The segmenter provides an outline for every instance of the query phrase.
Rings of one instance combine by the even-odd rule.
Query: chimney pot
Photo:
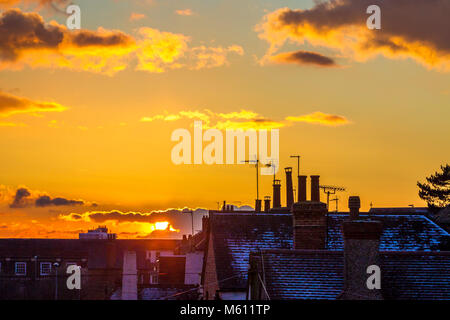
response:
[[[266,213],[270,211],[270,207],[271,197],[269,196],[265,196],[264,199],[264,212],[266,212]]]
[[[359,215],[360,204],[360,200],[359,196],[350,196],[348,200],[348,205],[350,212],[350,218],[351,220],[355,220],[358,219]]]
[[[286,205],[288,209],[291,209],[292,205],[294,201],[293,189],[292,174],[292,167],[287,167],[285,168],[286,178]]]
[[[274,180],[273,183],[273,208],[280,208],[281,206],[281,181],[279,180]]]
[[[298,176],[298,202],[307,201],[307,176],[303,175],[299,175],[301,176]]]
[[[260,199],[256,199],[255,202],[255,211],[256,213],[261,212],[261,208],[262,200]]]
[[[311,175],[311,201],[318,202],[320,202],[320,191],[319,180],[320,176],[318,175]]]

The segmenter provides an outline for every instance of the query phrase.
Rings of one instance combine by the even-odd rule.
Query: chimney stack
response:
[[[359,216],[360,203],[360,199],[359,196],[350,196],[348,200],[348,205],[350,212],[350,219],[353,220],[357,220]]]
[[[373,270],[368,274],[368,266],[375,266],[375,268],[380,267],[379,252],[379,244],[382,231],[382,225],[380,221],[362,220],[351,220],[349,221],[344,221],[342,228],[344,241],[344,285],[343,292],[340,294],[339,299],[350,300],[379,300],[383,299],[382,294],[380,289],[369,289],[367,285],[368,278],[373,274]]]
[[[293,189],[292,176],[292,167],[287,167],[285,168],[286,178],[286,207],[290,210],[294,201]]]
[[[315,250],[325,249],[326,241],[326,222],[327,208],[325,203],[317,202],[298,202],[293,204],[292,208],[294,232],[294,249],[317,249]]]
[[[264,212],[266,212],[266,213],[270,211],[270,204],[271,200],[270,196],[265,196],[264,199]]]
[[[311,175],[311,201],[318,202],[320,202],[320,193],[319,180],[320,176],[318,175]]]
[[[256,213],[261,212],[261,208],[262,200],[260,199],[256,199],[255,202],[255,211]]]
[[[203,216],[202,219],[202,232],[206,232],[208,226],[209,220],[210,219],[206,216]]]
[[[280,208],[281,206],[281,181],[279,180],[274,180],[273,183],[273,208]]]
[[[303,175],[299,175],[301,176],[298,176],[298,202],[302,202],[307,200],[307,176]]]

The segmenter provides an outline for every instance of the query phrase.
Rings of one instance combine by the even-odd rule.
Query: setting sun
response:
[[[150,225],[150,231],[152,232],[156,230],[166,230],[174,232],[178,232],[181,230],[173,228],[171,224],[167,221],[161,221]]]

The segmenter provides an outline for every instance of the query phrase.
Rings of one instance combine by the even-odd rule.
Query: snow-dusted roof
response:
[[[273,249],[293,249],[292,215],[288,214],[281,214],[263,213],[259,214],[234,212],[232,213],[216,213],[210,214],[210,219],[219,285],[222,290],[231,289],[244,289],[247,284],[247,276],[249,261],[249,254],[253,251]],[[442,237],[449,234],[423,215],[390,215],[371,215],[371,219],[382,221],[383,225],[380,247],[380,251],[423,251],[438,250],[438,246]],[[341,233],[341,226],[346,215],[338,214],[330,214],[328,221],[329,225],[327,246],[328,250],[339,251],[343,250],[343,241]],[[369,216],[361,215],[361,219]]]
[[[263,256],[265,285],[270,298],[276,300],[299,299],[335,299],[342,292],[344,281],[343,271],[344,261],[342,251],[296,250],[267,250],[251,255],[259,259]],[[381,260],[382,290],[383,298],[391,300],[450,300],[450,252],[382,252],[380,256]]]

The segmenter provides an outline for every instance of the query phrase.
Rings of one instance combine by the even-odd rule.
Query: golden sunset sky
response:
[[[371,201],[375,207],[425,205],[419,198],[416,183],[435,171],[450,158],[450,2],[442,0],[345,0],[336,2],[247,0],[176,1],[172,0],[73,0],[81,9],[81,31],[69,30],[66,25],[68,1],[0,0],[0,237],[77,237],[79,231],[105,224],[121,238],[151,236],[156,221],[169,221],[178,231],[173,236],[191,232],[190,215],[173,209],[192,208],[217,209],[217,203],[226,200],[237,205],[253,205],[255,197],[255,170],[249,165],[174,165],[171,160],[171,133],[180,127],[191,131],[195,119],[213,128],[280,128],[280,167],[293,166],[296,176],[296,161],[288,157],[292,154],[301,154],[301,174],[320,174],[322,184],[344,186],[347,191],[338,194],[340,209],[345,210],[348,195],[360,195],[363,210],[368,210]],[[368,30],[366,7],[377,3],[381,9],[381,30]],[[260,176],[260,197],[272,194],[272,176]],[[282,198],[284,203],[284,170],[277,172],[283,183]],[[199,229],[201,210],[197,210],[195,228]]]

